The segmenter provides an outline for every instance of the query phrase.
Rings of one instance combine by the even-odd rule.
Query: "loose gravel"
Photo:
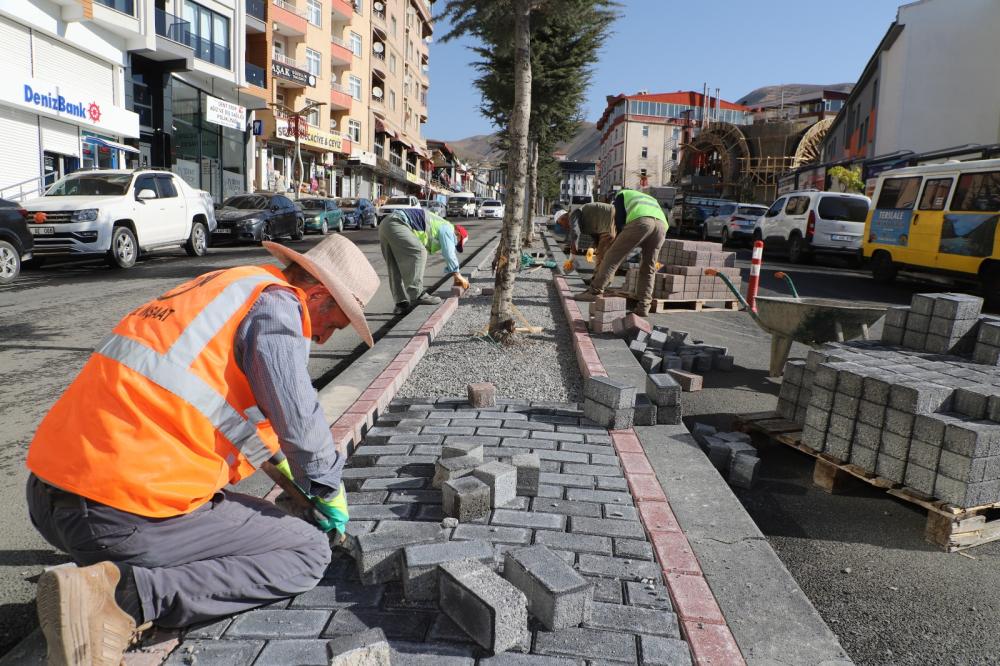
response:
[[[496,386],[498,398],[576,402],[582,399],[581,381],[566,320],[563,314],[550,269],[527,269],[518,276],[514,289],[514,303],[530,324],[544,329],[540,335],[521,334],[515,343],[500,346],[480,335],[488,325],[492,296],[463,297],[457,310],[445,326],[398,395],[405,398],[444,397],[465,397],[467,383],[489,381]],[[492,286],[492,277],[473,283],[479,288]]]

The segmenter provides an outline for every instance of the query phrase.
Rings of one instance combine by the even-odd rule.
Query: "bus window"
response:
[[[888,178],[884,180],[879,198],[876,207],[878,209],[911,209],[916,201],[921,181],[921,176],[901,178]]]
[[[960,176],[954,199],[952,203],[951,211],[988,212],[1000,211],[1000,172],[986,172],[984,173],[968,173]]]
[[[925,184],[919,207],[920,210],[944,210],[953,180],[950,176],[949,178],[928,179]]]

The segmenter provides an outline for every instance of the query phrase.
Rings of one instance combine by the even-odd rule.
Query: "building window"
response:
[[[354,8],[355,13],[359,15],[363,15],[364,5],[364,0],[353,0]]]
[[[230,69],[230,49],[229,18],[212,11],[193,2],[189,1],[184,4],[184,19],[190,23],[189,45],[193,48],[195,57],[200,59]]]
[[[354,75],[349,75],[349,91],[353,99],[360,100],[362,93],[362,83],[360,78]]]
[[[643,125],[641,126],[642,132],[642,136],[644,137],[648,137],[649,135],[649,126],[647,125]]]
[[[396,95],[395,91],[390,91],[389,93],[390,105],[390,109],[395,111],[396,107]]]
[[[644,146],[641,149],[641,158],[648,158],[648,147]]]
[[[307,0],[307,19],[313,26],[322,26],[322,4],[320,0]]]
[[[397,60],[395,54],[389,54],[389,67],[390,73],[396,73],[396,66]]]
[[[313,107],[306,116],[306,120],[310,126],[319,126],[320,117],[318,107]],[[306,99],[306,105],[313,104],[316,102],[314,100]]]
[[[319,78],[321,69],[321,60],[322,56],[319,52],[309,48],[306,48],[306,68],[309,73]]]
[[[393,36],[397,35],[398,29],[397,20],[395,16],[391,16],[391,21],[390,19],[391,27],[391,31]]]
[[[348,137],[354,142],[359,143],[361,140],[361,122],[350,118],[348,125]]]
[[[361,35],[351,31],[350,36],[350,46],[351,50],[355,57],[361,57],[362,55],[363,44]]]

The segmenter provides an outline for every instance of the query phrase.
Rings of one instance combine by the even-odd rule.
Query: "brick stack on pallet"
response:
[[[1000,360],[994,350],[1000,346],[1000,319],[980,315],[982,299],[962,294],[916,294],[910,308],[889,309],[883,342],[863,341],[832,345],[811,352],[807,361],[789,361],[778,405],[782,415],[803,425],[802,444],[835,459],[962,508],[1000,502]]]
[[[727,276],[737,289],[741,289],[741,273],[735,266],[735,253],[723,251],[721,244],[700,241],[666,240],[662,246],[658,260],[662,265],[661,271],[656,274],[653,295],[654,299],[682,301],[703,300],[731,300],[733,295],[718,277],[704,275],[705,270],[711,268]],[[637,289],[639,273],[637,269],[629,269],[626,275],[625,291],[635,296]]]
[[[621,330],[621,323],[627,314],[626,310],[627,302],[625,298],[620,297],[600,296],[590,306],[589,326],[592,333],[609,333]]]

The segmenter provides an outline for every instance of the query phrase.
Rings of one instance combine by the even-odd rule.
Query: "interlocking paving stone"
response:
[[[594,600],[607,603],[614,603],[618,604],[623,603],[622,582],[616,579],[591,576],[585,576],[594,586]]]
[[[597,664],[609,661],[637,663],[636,641],[634,635],[583,628],[569,628],[553,632],[539,631],[535,640],[535,648],[539,653],[549,655],[566,655],[598,660]]]
[[[558,444],[560,450],[582,453],[590,455],[603,455],[614,456],[614,452],[613,447],[597,444],[583,444],[576,442],[562,442]]]
[[[348,492],[347,497],[348,503],[350,507],[363,504],[380,504],[386,500],[389,494],[387,491],[370,491],[360,492]]]
[[[539,530],[535,536],[535,543],[548,546],[554,549],[602,555],[612,555],[612,541],[610,537],[595,535],[573,534],[562,532]]]
[[[658,583],[626,582],[625,585],[626,589],[627,601],[628,605],[652,608],[663,610],[672,610],[672,605],[667,588],[663,585]]]
[[[639,513],[634,507],[628,506],[624,506],[620,503],[616,504],[603,504],[604,518],[612,519],[635,520],[639,520]]]
[[[607,465],[579,464],[575,463],[564,463],[562,473],[571,474],[597,476],[623,476],[623,472],[620,467]]]
[[[554,498],[558,499],[564,497],[564,488],[560,486],[543,483],[539,485],[538,497],[547,498]]]
[[[293,609],[337,609],[347,607],[377,607],[381,602],[384,591],[384,585],[363,585],[359,582],[343,581],[335,582],[324,580],[316,587],[294,598],[289,607]]]
[[[263,640],[194,640],[185,642],[172,652],[164,662],[164,666],[190,666],[196,663],[203,664],[207,666],[250,666],[265,645]]]
[[[560,450],[540,450],[536,448],[535,451],[541,460],[572,463],[587,463],[589,456],[586,454],[576,452]]]
[[[405,489],[418,489],[423,488],[429,485],[428,479],[420,477],[405,477],[401,478],[367,478],[361,485],[361,491],[392,489],[390,490]]]
[[[327,610],[260,609],[247,612],[236,617],[224,634],[225,638],[313,638],[318,637],[332,614]]]
[[[597,488],[603,490],[628,491],[628,485],[626,479],[619,477],[597,477]]]
[[[690,650],[686,642],[677,638],[673,638],[658,636],[650,636],[642,635],[640,640],[642,655],[642,663],[646,666],[688,666],[692,663]]]
[[[530,512],[501,509],[496,509],[490,522],[494,525],[531,528],[547,530],[563,530],[566,522],[566,516],[552,513]]]
[[[679,626],[676,615],[672,612],[649,608],[593,602],[591,618],[582,625],[589,628],[608,629],[679,638],[680,634]]]
[[[296,640],[273,640],[268,642],[258,657],[254,662],[254,666],[287,666],[292,663],[298,666],[327,666],[329,662],[326,647],[328,640],[322,639],[300,639]]]
[[[350,507],[350,515],[352,519],[365,520],[376,520],[410,518],[416,509],[413,503],[399,503],[397,504],[384,504],[380,505],[372,504],[364,504]]]
[[[531,503],[531,510],[552,513],[556,513],[573,516],[581,516],[598,518],[602,517],[601,504],[578,501],[563,500],[543,497],[535,497]]]
[[[488,526],[461,524],[454,531],[451,537],[455,540],[485,540],[493,543],[524,544],[529,544],[532,536],[531,530],[515,527]]]
[[[184,634],[185,640],[192,639],[219,639],[232,621],[232,617],[226,617],[215,621],[206,623],[199,624],[187,629]]]
[[[571,666],[583,664],[581,661],[568,658],[514,653],[509,652],[479,660],[480,666]]]
[[[392,666],[472,666],[475,662],[475,652],[473,648],[468,646],[461,646],[445,643],[420,643],[390,640],[390,646],[393,650],[391,662]]]
[[[556,473],[549,473],[545,472],[540,474],[540,482],[546,484],[562,485],[569,487],[589,489],[594,487],[595,482],[593,476]]]
[[[405,490],[395,491],[388,495],[388,501],[391,503],[399,503],[412,502],[426,504],[439,504],[442,502],[441,493],[435,490]],[[354,514],[352,509],[351,517],[353,518]],[[348,499],[350,505],[350,493]]]
[[[614,553],[617,557],[648,560],[654,560],[653,550],[651,544],[645,541],[629,539],[614,539]]]
[[[507,448],[528,449],[536,451],[540,453],[544,450],[556,450],[559,444],[555,441],[539,439],[519,438],[508,437],[503,440],[502,445]]]
[[[584,442],[584,435],[576,433],[558,432],[534,431],[532,434],[532,438],[537,439],[544,439],[553,440],[561,442]]]
[[[605,576],[629,580],[658,579],[660,575],[659,566],[653,562],[616,558],[587,554],[580,554],[578,564],[580,573]]]
[[[632,496],[627,492],[610,491],[575,488],[569,488],[567,491],[567,498],[572,501],[579,501],[610,504],[620,504],[624,506],[628,506],[632,505]]]
[[[425,612],[407,612],[344,609],[336,612],[326,628],[322,632],[323,637],[328,638],[362,632],[370,628],[378,627],[384,631],[387,638],[393,639],[417,641],[423,640],[434,618],[433,614]]]

